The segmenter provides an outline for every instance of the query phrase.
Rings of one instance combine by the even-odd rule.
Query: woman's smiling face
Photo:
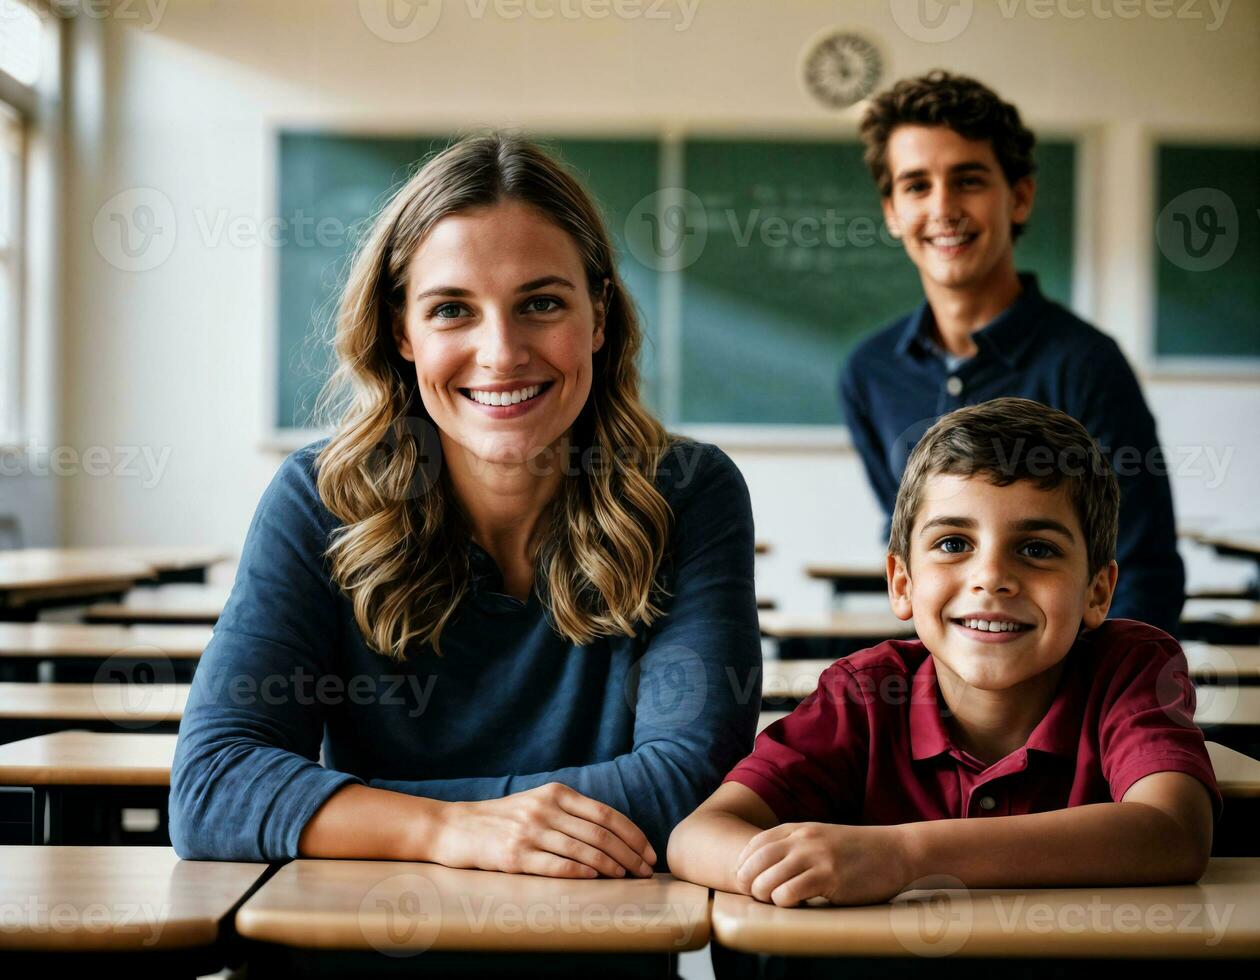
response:
[[[592,385],[593,357],[603,344],[603,308],[590,296],[588,278],[575,240],[540,209],[517,201],[506,201],[449,215],[435,224],[407,265],[405,319],[395,338],[402,357],[414,363],[421,398],[448,451],[452,442],[486,464],[519,464],[556,445],[569,430],[587,401]]]

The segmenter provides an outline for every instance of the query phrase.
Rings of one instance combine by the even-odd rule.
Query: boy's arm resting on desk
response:
[[[1207,789],[1194,777],[1182,772],[1155,772],[1133,783],[1120,802],[1100,803],[1026,815],[933,821],[901,825],[914,878],[940,873],[960,879],[966,887],[1048,887],[1052,886],[1166,884],[1198,881],[1207,866],[1212,840],[1212,805]]]
[[[667,861],[671,873],[677,877],[723,891],[748,893],[736,880],[737,859],[752,838],[778,823],[773,811],[754,791],[738,782],[725,783],[693,813],[676,827],[669,839]]]
[[[1135,782],[1120,803],[1099,803],[1039,813],[1000,817],[936,820],[885,826],[850,826],[818,823],[784,824],[754,837],[739,857],[734,889],[787,908],[818,897],[840,905],[883,903],[923,879],[948,876],[968,888],[1018,888],[1087,885],[1166,884],[1197,881],[1206,868],[1212,837],[1212,805],[1206,789],[1194,777],[1178,772],[1156,772]]]

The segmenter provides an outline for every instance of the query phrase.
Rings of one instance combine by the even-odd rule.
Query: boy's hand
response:
[[[901,892],[910,883],[910,862],[904,848],[901,828],[890,826],[852,826],[821,823],[782,824],[752,837],[737,860],[737,881],[743,890],[758,900],[787,908],[817,897],[838,905],[860,905],[886,902]]]

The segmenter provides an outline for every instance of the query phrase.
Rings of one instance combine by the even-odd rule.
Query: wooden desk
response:
[[[940,889],[909,891],[888,904],[845,908],[809,907],[782,909],[741,896],[717,892],[712,911],[713,938],[727,948],[750,953],[839,957],[924,957],[925,966],[944,954],[958,958],[1105,958],[1109,960],[1163,958],[1222,961],[1260,956],[1260,858],[1213,858],[1204,877],[1195,885],[1147,887],[1041,889]]]
[[[701,948],[708,940],[708,889],[659,874],[650,879],[571,880],[455,869],[420,863],[301,859],[286,865],[238,910],[235,922],[240,936],[268,947],[250,960],[283,957],[292,966],[292,957],[306,953],[323,963],[332,951],[344,951],[347,975],[382,953],[394,957],[426,953],[417,966],[433,970],[443,953],[519,954],[492,961],[520,966],[520,953],[555,956],[557,972],[568,972],[584,962],[580,954],[646,955],[648,962],[663,961],[666,954]]]
[[[74,728],[109,731],[167,733],[176,731],[190,690],[189,685],[173,684],[80,683],[56,684],[0,682],[0,742]]]
[[[1237,532],[1197,532],[1190,535],[1193,540],[1211,547],[1223,556],[1244,558],[1260,563],[1260,531],[1239,531]]]
[[[762,635],[776,639],[879,639],[911,637],[915,636],[913,621],[901,621],[890,612],[836,612],[820,616],[804,616],[765,611],[758,617]]]
[[[832,585],[834,595],[839,596],[849,593],[886,593],[887,587],[885,575],[886,567],[884,561],[872,562],[827,562],[811,563],[805,566],[806,575],[811,579],[827,581]]]
[[[1260,602],[1244,599],[1188,599],[1183,608],[1180,621],[1180,632],[1183,638],[1221,644],[1260,644]]]
[[[1229,645],[1186,642],[1183,646],[1192,677],[1198,684],[1235,682],[1242,684],[1254,684],[1260,681],[1260,646]]]
[[[0,786],[136,785],[168,787],[177,736],[172,734],[107,733],[75,731],[62,731],[0,745]]]
[[[217,946],[222,924],[268,869],[265,864],[179,860],[172,849],[161,847],[32,847],[0,846],[0,907],[6,910],[0,942],[0,962],[12,976],[44,976],[77,963],[80,975],[191,976],[217,971],[223,966],[222,950]]]
[[[169,843],[168,791],[177,738],[175,734],[145,734],[62,731],[0,745],[0,786],[28,791],[31,798],[29,839],[35,844],[76,844]],[[123,810],[155,810],[156,827],[136,833],[125,826]]]
[[[867,646],[871,646],[890,638],[912,638],[915,634],[913,621],[904,622],[896,618],[891,612],[837,611],[822,615],[806,616],[786,614],[773,611],[761,611],[759,617],[761,635],[775,640],[780,659],[826,659],[832,661]]]
[[[230,592],[229,588],[194,584],[176,584],[132,589],[118,602],[100,603],[89,606],[83,618],[90,623],[139,624],[144,623],[176,623],[213,625],[220,616]]]
[[[1250,686],[1199,684],[1195,687],[1197,698],[1195,721],[1207,737],[1254,758],[1260,758],[1260,686]]]
[[[1260,799],[1260,761],[1217,743],[1208,740],[1206,745],[1222,796],[1228,799]]]
[[[103,555],[99,556],[65,555],[49,550],[28,549],[0,552],[0,620],[33,620],[40,608],[105,595],[123,594],[134,583],[153,575],[150,566],[133,558]]]
[[[213,632],[207,626],[159,625],[121,626],[116,625],[37,622],[33,623],[0,623],[0,680],[37,680],[41,663],[48,663],[54,680],[92,681],[99,671],[112,666],[124,671],[128,679],[187,682]]]
[[[95,546],[74,548],[25,549],[26,554],[39,555],[58,560],[91,561],[125,561],[145,565],[149,569],[145,579],[160,582],[203,582],[207,570],[212,566],[231,559],[231,554],[222,549],[191,546]]]

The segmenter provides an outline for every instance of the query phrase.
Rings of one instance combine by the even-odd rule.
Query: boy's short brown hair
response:
[[[866,146],[864,160],[882,195],[888,198],[892,192],[892,176],[887,164],[887,143],[894,130],[901,125],[946,126],[969,140],[989,140],[1009,186],[1036,172],[1033,154],[1035,135],[1023,124],[1017,108],[975,79],[938,70],[923,76],[901,80],[873,99],[860,124],[861,137]],[[1012,238],[1017,238],[1024,229],[1024,224],[1012,223]]]
[[[913,526],[922,502],[923,487],[929,477],[940,474],[969,477],[982,473],[997,487],[1027,479],[1046,491],[1066,484],[1084,535],[1091,577],[1115,558],[1120,497],[1117,479],[1094,439],[1080,423],[1065,413],[1029,399],[1005,397],[958,409],[942,417],[923,435],[910,456],[899,487],[890,532],[889,553],[908,563]]]

